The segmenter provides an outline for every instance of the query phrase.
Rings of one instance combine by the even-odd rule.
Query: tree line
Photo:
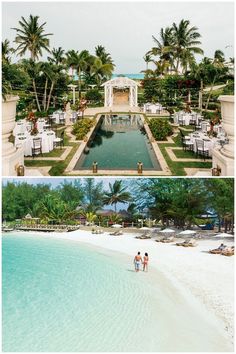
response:
[[[202,97],[204,93],[203,88],[209,85],[210,89],[206,96],[205,105],[205,109],[207,110],[213,94],[213,86],[220,83],[226,83],[230,79],[228,90],[225,94],[229,94],[228,91],[233,95],[233,75],[230,71],[230,66],[232,67],[234,63],[234,58],[230,58],[227,64],[223,50],[216,49],[213,58],[203,57],[201,61],[197,63],[196,56],[203,56],[204,52],[201,47],[201,35],[196,26],[192,26],[189,20],[182,19],[179,24],[175,23],[165,28],[161,28],[159,37],[153,36],[154,46],[145,54],[143,58],[146,63],[145,78],[144,82],[145,98],[149,100],[161,100],[166,103],[176,103],[175,101],[182,96],[189,100],[191,93],[196,100],[198,100],[196,93],[200,92],[200,97],[199,108],[202,109]],[[149,63],[152,63],[153,68],[149,69]],[[167,79],[163,83],[160,79]],[[167,80],[170,75],[173,79]]]
[[[74,80],[74,75],[77,74],[79,97],[81,96],[82,81],[85,88],[91,85],[99,86],[105,81],[111,78],[115,66],[110,54],[106,50],[104,46],[100,45],[95,47],[95,53],[91,54],[88,50],[82,50],[80,51],[73,49],[66,51],[61,47],[57,48],[50,48],[50,37],[53,33],[46,33],[45,28],[46,22],[42,23],[39,22],[39,16],[30,15],[28,19],[21,17],[17,27],[12,29],[17,33],[14,42],[16,45],[15,49],[11,46],[9,40],[5,39],[2,43],[2,62],[3,84],[3,92],[8,93],[10,89],[17,91],[24,91],[27,95],[23,96],[34,102],[38,111],[48,111],[53,102],[55,106],[56,97],[61,95],[68,90],[67,85]],[[21,58],[15,65],[11,63],[13,53]],[[43,54],[43,50],[50,54],[45,61],[39,60]],[[29,52],[30,56],[29,60],[23,57]],[[70,78],[68,74],[69,70],[73,70]],[[32,100],[32,93],[35,98]]]
[[[219,231],[223,225],[226,230],[233,230],[234,204],[234,179],[179,179],[157,178],[116,180],[105,187],[103,181],[98,182],[92,178],[70,180],[66,180],[55,188],[48,183],[41,183],[34,185],[24,182],[13,182],[9,181],[3,185],[2,194],[2,217],[4,221],[12,221],[23,218],[28,212],[34,217],[39,217],[46,222],[55,221],[59,223],[74,222],[80,214],[88,221],[102,221],[102,217],[98,215],[98,211],[109,205],[115,208],[110,220],[115,222],[122,221],[122,217],[117,209],[117,205],[124,205],[127,210],[128,220],[134,222],[141,218],[147,218],[151,218],[165,226],[173,225],[181,228],[190,227],[201,222],[201,215],[211,212],[215,213],[218,218]]]

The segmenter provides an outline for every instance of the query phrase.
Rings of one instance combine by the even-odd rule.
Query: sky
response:
[[[201,35],[202,47],[206,56],[212,57],[216,48],[224,51],[226,58],[234,56],[233,46],[234,42],[234,6],[232,1],[213,2],[197,1],[180,2],[160,1],[101,2],[97,1],[75,2],[17,2],[2,2],[2,39],[8,38],[12,43],[15,37],[15,32],[11,27],[17,27],[21,16],[28,18],[30,14],[40,16],[40,23],[46,22],[45,31],[54,35],[50,37],[50,46],[56,48],[60,46],[67,51],[71,49],[80,50],[86,49],[93,53],[96,45],[103,45],[111,55],[116,65],[115,72],[121,74],[133,74],[145,69],[145,64],[143,57],[148,50],[154,46],[152,35],[158,37],[162,27],[171,26],[173,22],[179,23],[181,19],[189,19],[191,26],[197,26]],[[45,54],[43,59],[47,59]]]

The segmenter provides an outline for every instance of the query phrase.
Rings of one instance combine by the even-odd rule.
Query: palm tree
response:
[[[93,62],[91,66],[90,67],[90,73],[91,79],[95,79],[94,80],[98,86],[100,86],[102,82],[107,80],[111,78],[113,70],[114,70],[114,65],[111,63],[103,64],[100,58],[96,57],[93,57]]]
[[[8,39],[5,39],[2,43],[2,59],[3,63],[10,64],[10,56],[14,51],[14,49],[10,47],[10,43]]]
[[[79,53],[80,52],[72,50],[67,52],[67,65],[73,69],[76,69],[78,76],[79,96],[80,98],[81,96],[81,89],[82,79],[82,75],[85,71],[87,69],[90,56],[89,52],[87,50],[83,50]]]
[[[49,47],[49,41],[48,36],[52,35],[52,33],[44,33],[44,27],[46,23],[45,21],[41,26],[38,22],[39,16],[30,15],[28,22],[23,16],[19,22],[20,28],[13,28],[17,34],[14,42],[18,44],[16,51],[22,57],[27,51],[30,51],[31,59],[34,61],[40,57],[38,56],[42,56],[42,51],[43,49],[50,52]]]
[[[186,57],[190,54],[203,54],[203,50],[199,46],[202,42],[198,39],[202,36],[197,32],[198,28],[194,26],[190,28],[190,21],[182,19],[179,24],[173,23],[173,28],[172,32],[173,40],[172,48],[175,61],[175,70],[178,75],[179,71],[179,66],[184,64],[186,67]]]
[[[146,70],[148,70],[148,65],[150,61],[151,63],[152,57],[152,55],[150,53],[146,53],[143,58],[146,63]]]
[[[41,71],[41,67],[42,63],[37,63],[31,59],[23,59],[21,63],[22,66],[25,71],[29,76],[31,79],[35,97],[38,110],[41,111],[40,103],[39,102],[36,84],[36,80],[40,74]]]
[[[106,48],[100,45],[99,44],[96,48],[95,46],[95,53],[98,58],[102,61],[102,64],[113,64],[114,66],[110,53],[107,53],[105,49]]]
[[[44,196],[44,197],[38,204],[36,207],[36,211],[39,216],[43,219],[44,219],[48,221],[55,221],[59,223],[63,223],[68,219],[70,219],[75,216],[76,212],[75,210],[75,206],[72,204],[67,204],[55,195],[48,194]]]
[[[216,50],[214,54],[214,63],[224,63],[225,59],[225,57],[223,51],[219,50]]]
[[[173,67],[173,34],[172,36],[173,29],[170,27],[166,27],[165,29],[161,28],[160,34],[160,38],[159,40],[154,36],[152,36],[153,39],[156,46],[151,49],[147,54],[153,55],[154,56],[158,56],[160,61],[168,62],[169,66],[168,70]]]
[[[103,200],[105,205],[106,204],[114,205],[115,209],[115,213],[116,211],[116,207],[118,202],[123,204],[128,202],[132,200],[131,195],[128,191],[127,193],[126,190],[127,188],[122,186],[122,180],[116,180],[113,185],[110,182],[109,185],[109,189],[111,189],[107,192],[105,192],[105,195]]]
[[[42,100],[43,110],[46,111],[47,105],[47,94],[49,81],[51,80],[52,74],[52,64],[49,62],[43,62],[41,65],[41,71],[45,77],[45,82],[43,98]]]
[[[63,64],[65,60],[64,53],[65,52],[62,48],[62,47],[57,48],[59,49],[53,48],[51,51],[51,53],[52,57],[48,57],[48,61],[53,63],[54,64],[58,65],[59,64]]]
[[[57,82],[62,74],[64,69],[64,66],[62,65],[57,65],[50,63],[50,67],[47,73],[48,76],[51,82],[50,90],[49,91],[47,103],[46,109],[48,112],[48,108],[49,109],[52,96],[53,91]]]

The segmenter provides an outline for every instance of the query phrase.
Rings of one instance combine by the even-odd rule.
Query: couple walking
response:
[[[143,271],[148,271],[148,264],[149,260],[148,253],[144,253],[146,254],[144,256],[142,260],[142,255],[141,257],[140,252],[138,252],[136,256],[135,255],[134,260],[135,272],[139,272],[141,268],[142,263],[143,265]]]

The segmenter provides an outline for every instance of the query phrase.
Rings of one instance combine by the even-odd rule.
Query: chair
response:
[[[196,139],[196,144],[197,152],[196,150],[197,155],[202,155],[204,157],[204,161],[205,161],[205,157],[209,157],[209,149],[205,147],[204,141],[199,139]]]
[[[123,235],[122,231],[119,230],[111,233],[109,233],[109,235],[114,236],[119,236]]]
[[[207,132],[208,123],[206,122],[202,122],[201,125],[201,129],[203,132]]]
[[[74,124],[76,121],[78,116],[77,112],[72,112],[71,120]]]
[[[178,121],[179,125],[183,126],[184,124],[185,126],[185,118],[184,120],[183,116],[179,116]]]
[[[53,142],[54,147],[60,146],[60,149],[63,145],[64,147],[64,130],[63,130],[60,136],[61,137],[56,137]]]
[[[185,138],[185,136],[182,130],[183,129],[179,129],[180,134],[181,138]]]
[[[32,156],[35,157],[37,155],[43,154],[42,153],[42,139],[40,138],[33,138]]]
[[[185,137],[181,137],[183,150],[186,150],[184,151],[188,150],[193,151],[193,147],[194,145],[192,141],[191,142],[190,138]]]
[[[189,125],[192,125],[196,126],[196,119],[197,118],[193,117],[189,120]]]
[[[65,122],[65,120],[64,113],[59,113],[59,124],[64,124]]]
[[[160,242],[163,243],[169,243],[174,242],[174,236],[170,236],[170,237],[162,239]]]

